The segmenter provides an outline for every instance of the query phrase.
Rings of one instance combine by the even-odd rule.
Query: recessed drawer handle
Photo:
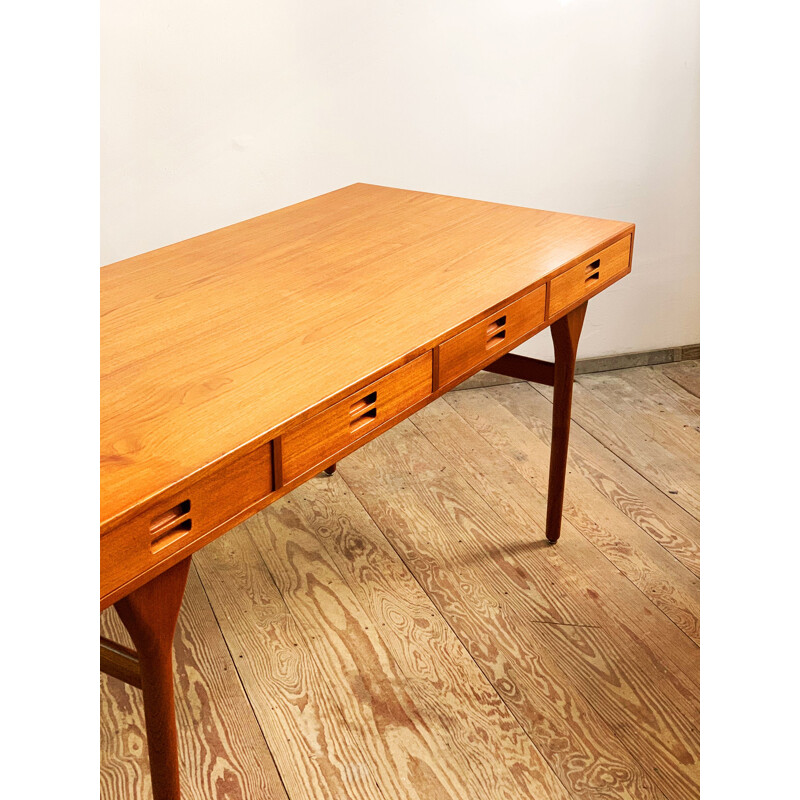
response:
[[[600,259],[596,259],[596,260],[587,265],[586,270],[587,276],[585,279],[585,284],[591,281],[600,280]]]
[[[349,427],[352,434],[369,424],[377,418],[377,392],[373,392],[353,403],[349,411],[350,420]]]
[[[187,499],[165,512],[153,518],[149,527],[151,539],[150,545],[152,552],[157,552],[170,544],[185,533],[191,530],[192,521],[188,516],[191,509],[191,501]]]
[[[354,402],[350,408],[349,413],[351,417],[355,416],[359,416],[367,409],[376,404],[377,400],[377,392],[373,392],[368,395]]]
[[[489,323],[487,328],[486,339],[486,344],[487,348],[494,346],[498,344],[505,339],[506,333],[505,327],[506,325],[506,316],[504,315]]]
[[[373,422],[377,416],[377,409],[372,408],[350,422],[350,432],[354,433]]]

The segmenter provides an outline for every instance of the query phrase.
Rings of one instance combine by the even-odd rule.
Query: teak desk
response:
[[[137,650],[101,639],[101,670],[142,689],[154,800],[178,800],[179,786],[172,674],[172,641],[192,553],[313,476],[400,421],[482,368],[555,386],[546,536],[555,543],[560,532],[576,348],[589,298],[630,272],[634,228],[632,224],[361,184],[356,184],[280,210],[102,268],[101,273],[101,609],[114,604]],[[506,353],[510,350],[549,325],[554,342],[555,364]]]

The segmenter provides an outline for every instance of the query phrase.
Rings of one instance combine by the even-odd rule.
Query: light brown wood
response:
[[[536,677],[549,685],[563,669],[566,685],[580,684],[582,697],[590,698],[604,720],[613,720],[613,729],[630,753],[643,763],[654,764],[663,775],[666,796],[691,797],[696,790],[698,773],[696,724],[698,709],[681,679],[655,655],[648,642],[622,628],[627,621],[617,613],[613,623],[598,620],[594,596],[606,592],[603,584],[591,583],[591,591],[573,594],[569,572],[544,581],[542,548],[532,548],[529,533],[493,516],[490,507],[466,487],[458,472],[444,466],[425,440],[404,423],[339,465],[339,471],[432,598],[447,605],[449,620],[467,605],[474,605],[476,614],[492,630],[494,647],[507,628],[520,631],[528,640],[502,661],[503,665],[520,657],[520,650],[535,654],[541,665]],[[552,609],[574,607],[581,624],[546,615],[545,591],[552,597]],[[696,646],[672,626],[685,645],[697,651]],[[478,645],[487,639],[474,633],[468,638]],[[472,655],[481,659],[485,651],[477,645]],[[517,675],[507,683],[518,687]],[[504,539],[493,549],[489,543]],[[651,604],[650,616],[659,614]],[[392,476],[402,474],[402,483]],[[606,664],[598,654],[606,654]]]
[[[689,414],[683,413],[671,404],[669,395],[661,390],[655,381],[648,381],[646,371],[641,377],[637,374],[629,378],[624,374],[615,373],[584,376],[577,380],[583,387],[591,389],[593,394],[654,441],[679,459],[699,464],[700,450],[699,426],[693,425]]]
[[[348,397],[304,423],[286,432],[282,438],[283,466],[283,480],[289,482],[311,470],[328,465],[340,451],[359,440],[409,407],[430,395],[432,388],[432,353],[427,353]]]
[[[676,459],[672,453],[635,425],[628,424],[621,413],[604,402],[577,382],[574,388],[572,412],[573,419],[602,443],[613,449],[620,458],[651,481],[668,496],[698,519],[700,499],[698,478],[699,470],[695,460]],[[537,389],[550,398],[553,392],[546,386]]]
[[[570,520],[573,506],[578,513],[574,518],[575,524],[580,518],[584,530],[602,530],[603,526],[592,524],[593,517],[600,512],[591,510],[595,504],[590,489],[609,502],[619,514],[624,515],[694,574],[699,576],[699,522],[645,478],[621,460],[607,447],[599,442],[579,425],[572,427],[569,463],[576,504],[572,504],[568,497],[566,518]],[[535,486],[546,486],[547,470],[540,468],[540,459],[547,456],[550,439],[550,401],[532,387],[519,386],[513,390],[494,392],[491,400],[471,400],[470,406],[458,406],[465,414],[471,406],[470,420],[479,425],[479,414],[495,414],[494,426],[482,426],[500,449],[503,442],[525,443],[527,460],[536,469]],[[626,529],[626,521],[609,519],[607,534]],[[672,592],[670,581],[661,584],[662,591]],[[536,439],[526,437],[525,427],[535,434]],[[498,411],[498,403],[507,410],[507,416]],[[589,501],[588,506],[581,511],[581,502]],[[635,549],[639,552],[648,548],[643,544]],[[628,545],[619,549],[630,552],[632,546]],[[636,569],[645,577],[650,576],[644,570]]]
[[[183,492],[185,482],[248,443],[272,438],[287,426],[330,405],[522,295],[632,231],[630,224],[373,186],[359,184],[101,269],[101,522],[105,532],[170,486]]]
[[[669,368],[670,365],[655,365],[647,370],[631,370],[626,372],[626,378],[635,378],[636,386],[644,382],[650,385],[655,384],[661,397],[665,398],[670,408],[685,416],[687,423],[695,427],[699,427],[700,409],[700,398],[672,380],[663,372],[663,368]]]
[[[617,587],[614,596],[617,601],[629,597],[634,603],[643,595],[691,639],[699,638],[699,581],[639,525],[659,516],[648,507],[657,493],[645,482],[627,474],[621,483],[615,476],[609,453],[588,452],[579,428],[575,425],[571,434],[574,439],[568,463],[570,474],[564,504],[564,523],[572,535],[578,533],[602,553],[641,592],[631,593]],[[507,475],[507,467],[496,463],[491,452],[479,450],[495,475],[504,474],[506,485],[528,509],[538,498],[547,495],[551,405],[529,386],[519,386],[516,391],[497,391],[491,396],[473,391],[469,396],[448,397],[448,404],[500,453],[507,452],[506,461],[524,480]],[[643,639],[652,635],[655,629],[659,630],[658,642],[666,645],[667,652],[693,675],[696,667],[696,649],[676,636],[670,625],[654,620],[639,632]],[[449,446],[456,452],[461,448],[478,446],[462,426],[456,427],[454,419],[439,413],[442,435],[430,423],[423,429],[434,442],[450,429]],[[630,621],[642,618],[641,605],[634,605],[627,614]],[[480,493],[494,495],[497,490],[480,482]],[[590,569],[591,556],[584,554],[582,570]],[[535,528],[539,528],[539,519],[533,514]],[[580,569],[574,577],[579,580]]]
[[[529,530],[508,530],[507,520],[499,518],[406,422],[341,464],[339,472],[451,626],[573,797],[590,798],[612,785],[617,798],[658,798],[653,783],[582,696],[573,692],[558,658],[537,644],[534,625],[579,627],[593,623],[591,604],[571,591],[569,581],[548,563],[541,547],[530,550],[538,569],[524,569],[513,551],[492,544],[500,532],[516,540],[518,549],[531,540]]]
[[[548,314],[551,319],[556,317],[578,304],[583,302],[605,288],[615,280],[630,271],[632,237],[627,237],[585,260],[552,280],[550,287],[550,293]]]
[[[517,378],[490,372],[486,367],[452,388],[455,390],[460,390],[476,388],[484,388],[522,380],[521,378]]]
[[[686,361],[674,364],[664,365],[660,369],[663,375],[668,377],[691,394],[699,398],[700,394],[700,366],[698,361]]]
[[[476,369],[494,354],[498,355],[544,326],[546,295],[546,287],[542,286],[513,303],[500,309],[456,336],[449,339],[439,346],[439,378],[438,385],[443,386]]]
[[[255,714],[268,742],[285,787],[292,800],[386,800],[375,778],[376,747],[386,746],[378,742],[367,746],[345,719],[337,696],[353,677],[340,671],[332,677],[323,673],[311,648],[309,638],[287,608],[245,526],[241,525],[197,554],[195,562],[212,605],[219,610],[218,621]],[[365,714],[369,712],[370,698],[361,696]],[[391,785],[397,786],[397,776],[390,778]]]
[[[343,480],[307,484],[287,499],[283,519],[291,513],[291,525],[312,532],[328,553],[352,592],[356,595],[396,661],[406,681],[422,699],[423,704],[437,713],[450,733],[450,747],[465,759],[479,782],[480,797],[548,797],[561,795],[561,787],[554,787],[549,766],[511,714],[445,620]]]
[[[272,444],[268,442],[207,473],[199,480],[182,491],[146,506],[136,517],[112,530],[100,539],[101,582],[101,599],[103,607],[137,586],[169,558],[182,558],[181,550],[189,540],[199,543],[222,528],[230,521],[266,499],[273,490],[272,461]]]
[[[497,757],[498,743],[479,739],[469,744],[470,729],[440,683],[434,688],[418,661],[402,657],[399,665],[393,652],[407,646],[406,632],[395,633],[396,613],[392,613],[393,626],[377,625],[365,610],[314,533],[306,529],[296,510],[303,500],[286,497],[272,514],[254,518],[247,526],[284,599],[308,638],[321,672],[334,687],[342,685],[335,678],[340,673],[351,676],[338,697],[350,730],[362,738],[376,763],[389,769],[375,777],[387,788],[400,778],[399,797],[446,798],[480,797],[489,792],[510,798],[545,797],[562,799],[568,796],[542,759],[538,757],[520,785]],[[448,732],[456,718],[463,727],[463,736],[456,739]],[[372,699],[368,706],[362,702],[367,695]],[[366,523],[366,515],[361,510],[361,521]],[[395,638],[395,648],[386,642]]]
[[[221,634],[212,609],[193,567],[190,572],[174,639],[175,666],[174,683],[182,800],[288,800],[281,781],[241,683],[232,657]],[[141,691],[108,676],[101,676],[101,707],[100,800],[152,800],[142,698]],[[131,645],[127,633],[112,606],[101,615],[101,631],[110,639]]]
[[[195,555],[230,651],[212,633],[213,620],[184,640],[186,625],[199,619],[191,582],[176,638],[179,738],[186,800],[273,798],[259,783],[271,758],[252,717],[261,723],[291,800],[417,798],[435,776],[451,774],[461,789],[488,800],[518,800],[559,794],[534,789],[549,767],[573,800],[697,800],[698,652],[676,610],[687,600],[697,607],[697,588],[676,560],[697,532],[697,522],[655,486],[577,424],[572,425],[563,537],[555,548],[544,544],[551,405],[538,387],[517,383],[479,391],[453,391],[341,462],[335,476],[316,478]],[[103,800],[147,800],[149,793],[138,691],[104,677]],[[663,425],[681,425],[678,411],[696,426],[696,398],[665,377],[674,389]],[[436,747],[450,763],[427,772],[427,755],[414,774],[404,771],[404,753],[432,753]],[[619,402],[655,384],[626,370]],[[380,720],[383,744],[370,743],[370,719]],[[396,711],[417,708],[413,726]],[[633,419],[621,415],[619,424],[636,429]],[[237,667],[253,712],[232,667]],[[669,458],[688,461],[677,449]],[[114,629],[103,633],[122,642]]]
[[[156,798],[178,797],[174,721],[171,715],[171,664],[164,640],[178,610],[167,590],[192,553],[429,403],[466,375],[484,366],[551,322],[556,340],[554,434],[547,536],[555,541],[560,523],[574,349],[571,339],[565,361],[558,331],[572,332],[589,296],[629,270],[633,225],[357,184],[331,194],[105,268],[102,281],[101,538],[101,608],[114,602],[138,644]],[[443,792],[457,796],[484,791],[478,784],[465,789],[441,764],[426,733],[418,742],[410,727],[408,742],[417,753],[414,769],[425,766],[420,797]],[[580,307],[545,312],[554,282],[598,254]],[[560,619],[571,614],[569,604],[557,612],[546,589],[547,617]],[[615,267],[623,245],[629,257],[626,271]],[[350,696],[336,694],[336,703],[345,708]],[[417,713],[402,700],[410,719]],[[159,628],[156,647],[151,622]]]

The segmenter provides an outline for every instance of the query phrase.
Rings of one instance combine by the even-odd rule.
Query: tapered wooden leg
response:
[[[332,465],[324,469],[324,471],[328,476],[333,475],[336,471],[337,467],[337,463],[335,461]]]
[[[173,637],[186,583],[191,559],[186,558],[115,604],[115,608],[133,640],[137,653],[140,667],[153,796],[154,800],[180,800],[178,755],[173,690]]]
[[[586,302],[552,324],[551,329],[555,352],[553,413],[546,524],[546,536],[549,541],[556,542],[560,535],[567,462],[574,374],[578,342],[587,308]]]

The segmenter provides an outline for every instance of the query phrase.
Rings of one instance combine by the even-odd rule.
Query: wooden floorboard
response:
[[[684,361],[678,363],[661,365],[656,369],[664,375],[681,386],[684,390],[698,398],[700,397],[700,361]]]
[[[286,800],[287,796],[202,586],[192,568],[175,635],[175,689],[183,800]],[[104,800],[121,800],[152,797],[140,691],[106,675],[101,675],[101,753],[100,797]],[[113,607],[101,615],[101,634],[128,647],[132,644]]]
[[[577,380],[580,385],[590,390],[608,406],[617,410],[626,420],[670,452],[676,459],[695,463],[699,463],[700,449],[699,425],[693,420],[692,415],[682,410],[680,406],[673,402],[671,395],[664,391],[655,379],[647,380],[654,374],[645,370],[632,370],[583,376]]]
[[[679,362],[579,376],[576,386],[562,538],[554,547],[544,541],[551,390],[518,381],[453,391],[339,463],[336,475],[314,479],[196,554],[176,637],[176,693],[184,798],[262,798],[280,800],[523,800],[634,800],[695,800],[699,795],[699,362]],[[105,675],[101,680],[101,798],[134,800],[151,797],[139,692]],[[103,634],[127,641],[114,611],[102,618]]]
[[[695,574],[699,575],[699,521],[631,467],[604,444],[600,443],[578,424],[572,422],[570,438],[569,461],[570,474],[578,475],[590,483],[599,494],[630,519]],[[540,387],[520,387],[516,392],[495,392],[491,397],[506,408],[515,419],[530,429],[549,447],[550,431],[551,401],[539,392]],[[581,484],[570,480],[571,491]]]
[[[535,703],[541,710],[543,697],[551,693],[552,682],[563,681],[570,689],[573,702],[584,675],[578,646],[573,649],[573,640],[554,637],[552,630],[593,628],[599,623],[593,596],[570,591],[569,573],[556,570],[549,561],[524,544],[543,540],[543,530],[518,529],[501,517],[452,470],[442,466],[429,442],[405,422],[360,450],[357,456],[340,465],[341,474],[362,500],[389,540],[395,545],[448,619],[459,609],[444,608],[445,599],[453,601],[452,590],[445,590],[451,571],[461,591],[458,599],[461,607],[467,604],[477,620],[490,616],[488,636],[511,629],[520,645],[514,648],[514,657],[526,649],[540,654],[542,667],[537,674],[548,689]],[[632,705],[622,710],[617,730],[625,737],[629,752],[640,763],[651,763],[658,769],[667,796],[686,797],[696,775],[695,725],[697,705],[644,641],[615,622],[606,624],[606,643],[613,642],[614,669],[607,683],[594,683],[591,697],[584,692],[586,703],[602,705],[596,718],[606,720],[607,707],[625,695]],[[665,743],[677,755],[674,763],[661,752]],[[697,647],[668,621],[676,636],[685,638],[688,647]],[[471,651],[476,659],[482,657],[480,639]],[[569,614],[558,615],[559,600]],[[505,681],[501,677],[495,686],[501,691]],[[540,582],[540,574],[548,574],[550,581]],[[405,481],[398,491],[397,475]],[[542,750],[547,744],[533,739]],[[503,659],[503,667],[511,658],[510,654]]]
[[[699,463],[693,459],[675,456],[674,452],[660,443],[625,417],[623,403],[618,408],[607,403],[590,389],[576,381],[574,388],[572,419],[627,464],[694,517],[699,520]],[[552,387],[537,386],[537,391],[552,399]]]
[[[232,652],[248,696],[266,736],[290,799],[336,800],[345,796],[357,800],[382,800],[386,797],[376,778],[392,759],[390,745],[382,741],[365,744],[359,732],[360,719],[350,720],[344,714],[337,685],[344,676],[331,677],[316,658],[309,635],[300,626],[285,603],[246,527],[240,526],[203,549],[196,558],[198,570]],[[399,773],[390,774],[389,789],[397,785],[402,778]]]
[[[390,775],[399,774],[402,783],[386,794],[391,797],[452,798],[492,796],[500,798],[521,798],[533,796],[568,798],[541,757],[526,765],[528,781],[519,786],[508,771],[505,759],[504,736],[481,711],[475,696],[449,685],[431,686],[428,672],[415,654],[410,654],[402,648],[409,630],[398,617],[396,594],[391,609],[383,609],[387,617],[368,615],[316,533],[316,519],[307,512],[310,504],[325,516],[346,514],[357,535],[374,525],[348,491],[340,493],[340,505],[324,512],[324,481],[305,489],[305,493],[279,501],[273,514],[263,515],[250,525],[251,535],[305,633],[310,634],[328,680],[338,689],[349,725],[373,749],[390,742],[395,756],[379,779],[381,787],[389,786]],[[441,621],[433,608],[432,613],[405,621],[422,634]],[[435,664],[446,668],[449,653],[438,653]],[[470,715],[480,718],[477,726]]]
[[[434,710],[455,753],[460,754],[476,777],[480,796],[524,797],[565,796],[554,783],[545,761],[493,689],[444,618],[350,490],[339,474],[324,481],[305,485],[287,498],[284,516],[294,528],[309,531],[320,541],[381,635],[408,684],[412,684],[422,706]]]
[[[569,479],[565,494],[564,518],[581,532],[683,630],[697,640],[699,624],[697,521],[657,491],[651,485],[574,425],[569,458]],[[547,485],[551,405],[529,385],[520,384],[500,388],[491,394],[480,392],[450,396],[446,401],[545,497]],[[427,431],[430,438],[440,435],[430,426]],[[458,437],[469,435],[459,429]],[[682,556],[690,563],[684,566]]]
[[[539,555],[554,549],[542,544],[541,532],[532,543],[529,529],[517,529],[505,535],[513,536],[517,547],[498,547],[495,542],[507,525],[457,474],[441,465],[412,424],[404,423],[360,451],[360,457],[341,464],[340,471],[443,615],[574,797],[656,797],[654,787],[632,756],[620,745],[609,726],[573,688],[557,657],[538,643],[534,624],[583,626],[593,624],[592,601],[570,590],[569,575],[560,576],[551,561],[541,556],[538,565],[548,564],[548,580],[541,581],[542,571],[529,571],[520,563],[527,551]],[[597,795],[610,785],[614,792]]]

